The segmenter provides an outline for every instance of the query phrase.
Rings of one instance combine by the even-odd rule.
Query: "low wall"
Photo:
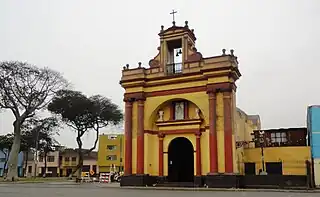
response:
[[[240,177],[239,186],[241,188],[303,188],[303,187],[307,188],[308,186],[308,177],[303,175],[246,175]]]
[[[219,174],[217,175],[210,175],[199,177],[195,177],[193,185],[195,187],[221,188],[269,188],[294,189],[304,189],[312,187],[310,183],[310,177],[305,175],[231,175]],[[159,186],[172,186],[173,183],[168,182],[164,179],[160,179],[160,177],[156,177],[147,175],[131,175],[129,176],[123,176],[121,179],[121,186],[151,186],[155,184]],[[183,182],[180,183],[174,183],[175,187],[186,187],[190,185]]]

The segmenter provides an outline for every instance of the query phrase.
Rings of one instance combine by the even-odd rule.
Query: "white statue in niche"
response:
[[[195,119],[200,119],[200,109],[199,108],[195,108]]]
[[[164,121],[163,116],[164,118],[164,111],[163,110],[159,110],[158,112],[158,116],[159,116],[157,121]]]

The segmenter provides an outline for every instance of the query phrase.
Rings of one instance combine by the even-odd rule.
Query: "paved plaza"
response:
[[[191,197],[195,196],[200,197],[231,197],[235,196],[246,197],[271,197],[315,197],[320,195],[319,193],[310,193],[268,192],[242,192],[244,191],[234,192],[230,191],[226,192],[220,191],[175,191],[153,190],[126,189],[115,187],[106,187],[105,185],[97,184],[83,184],[79,185],[73,184],[59,184],[41,183],[36,184],[0,184],[0,197],[107,197],[153,197]]]

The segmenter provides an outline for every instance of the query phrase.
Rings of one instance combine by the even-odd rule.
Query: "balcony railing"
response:
[[[182,68],[182,63],[174,63],[170,64],[167,64],[166,67],[166,71],[167,75],[169,75],[182,74],[183,69]]]

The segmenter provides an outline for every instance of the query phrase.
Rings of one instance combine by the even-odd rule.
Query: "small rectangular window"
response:
[[[54,162],[55,158],[54,160],[54,156],[48,156],[48,162]]]
[[[110,161],[114,161],[117,160],[117,155],[109,155],[105,158]]]
[[[116,145],[107,145],[107,150],[112,151],[116,150]]]
[[[271,133],[271,143],[278,143],[278,144],[287,142],[287,137],[286,132],[278,132],[274,133]]]
[[[65,157],[65,161],[68,162],[70,161],[70,158],[69,157]]]
[[[74,162],[76,161],[76,157],[72,157],[71,159],[73,163]]]
[[[117,138],[117,136],[115,135],[108,135],[108,139],[111,140],[116,140]]]

